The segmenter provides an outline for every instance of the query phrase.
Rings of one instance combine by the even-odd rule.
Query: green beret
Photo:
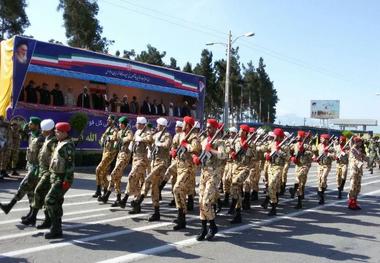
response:
[[[37,117],[31,116],[33,117],[30,117],[29,123],[35,124],[36,125],[40,125],[41,121],[42,120],[38,117]]]
[[[110,119],[114,121],[116,118],[116,116],[111,114],[111,115],[108,116],[108,119]]]
[[[128,118],[125,116],[123,116],[119,118],[118,121],[120,123],[122,123],[126,125],[127,123],[128,125]]]

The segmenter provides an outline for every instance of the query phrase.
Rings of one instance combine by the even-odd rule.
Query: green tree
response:
[[[22,35],[26,27],[30,26],[30,23],[24,9],[28,6],[25,0],[0,0],[0,26],[1,34],[0,36],[1,40],[11,37],[14,35]]]
[[[201,58],[199,63],[195,66],[193,72],[196,74],[204,76],[206,80],[206,88],[205,105],[204,112],[206,118],[212,117],[216,118],[220,118],[222,112],[222,108],[223,90],[217,85],[215,72],[213,66],[213,54],[208,49],[204,49],[201,54]]]
[[[258,76],[254,66],[253,65],[252,61],[251,61],[247,63],[247,66],[242,65],[243,71],[243,80],[244,86],[243,91],[244,93],[242,97],[243,97],[243,109],[246,109],[244,113],[246,118],[249,117],[249,119],[254,118],[253,119],[257,118],[258,108],[257,100],[258,94]]]
[[[165,62],[164,64],[163,59],[166,55],[166,53],[164,50],[162,53],[156,48],[148,44],[147,47],[147,51],[143,51],[139,54],[136,56],[135,60],[137,61],[144,62],[149,64],[161,66],[165,66]]]
[[[183,68],[182,72],[183,71],[189,73],[193,73],[192,64],[189,62],[187,62]]]
[[[177,62],[175,58],[171,57],[170,60],[170,64],[166,66],[173,69],[179,70],[181,69],[177,66]]]
[[[63,10],[63,18],[66,31],[66,36],[68,39],[68,45],[76,47],[85,48],[93,51],[108,52],[108,47],[114,43],[114,41],[101,36],[103,31],[96,17],[98,13],[99,9],[97,2],[90,0],[59,0],[59,4],[57,8],[58,11]]]

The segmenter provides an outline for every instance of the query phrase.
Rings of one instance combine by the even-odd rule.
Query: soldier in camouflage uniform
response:
[[[5,137],[1,138],[0,153],[0,178],[6,177],[10,176],[7,173],[7,167],[9,162],[11,150],[12,136],[10,125],[8,121],[4,121],[1,117],[0,124],[1,128],[3,132],[4,133],[1,135]]]
[[[329,147],[329,143],[330,135],[328,134],[321,134],[320,138],[321,142],[318,146],[318,148],[314,151],[318,154],[318,158],[313,159],[319,163],[317,178],[318,176],[318,192],[317,192],[319,199],[319,204],[321,205],[325,204],[324,193],[327,188],[327,178],[329,173],[331,169],[332,162],[335,158],[335,152],[333,148],[334,147]]]
[[[19,130],[20,128],[19,124],[15,121],[13,121],[15,120],[11,121],[11,129],[12,139],[10,145],[10,164],[12,171],[12,175],[18,176],[17,167],[19,155],[20,141],[21,139]]]
[[[195,123],[194,118],[187,116],[183,120],[183,132],[179,136],[180,146],[179,150],[181,150],[179,154],[177,151],[178,156],[177,163],[177,180],[174,186],[173,191],[175,198],[176,206],[178,210],[178,215],[173,230],[177,230],[182,229],[186,227],[186,216],[187,210],[186,201],[186,197],[189,188],[189,184],[192,179],[193,168],[192,155],[194,154],[198,154],[201,149],[200,143],[196,134],[190,133]]]
[[[93,197],[98,199],[98,201],[102,201],[101,194],[101,189],[103,186],[104,192],[106,195],[108,184],[107,175],[109,172],[110,166],[117,154],[119,150],[115,146],[115,142],[117,142],[117,134],[118,130],[115,124],[115,116],[109,115],[107,122],[107,127],[100,140],[100,144],[102,145],[103,149],[102,159],[96,169],[96,179],[97,189]]]
[[[141,189],[145,179],[145,175],[148,163],[147,152],[147,147],[151,144],[153,140],[152,135],[150,131],[147,126],[147,121],[145,117],[137,117],[136,126],[137,129],[134,135],[132,143],[130,143],[129,148],[132,152],[133,156],[132,164],[132,168],[129,174],[128,178],[128,182],[124,197],[120,202],[120,207],[125,208],[129,196],[134,195],[136,200],[140,197]],[[129,211],[130,214],[135,214],[140,212],[140,208],[136,207]]]
[[[132,130],[128,126],[128,118],[124,116],[119,118],[119,123],[120,129],[117,134],[117,138],[115,142],[114,148],[118,149],[118,153],[116,159],[116,164],[109,177],[107,191],[101,198],[103,203],[107,203],[113,186],[116,192],[116,198],[115,202],[110,207],[117,207],[120,205],[121,197],[121,179],[124,173],[124,172],[130,161],[131,155],[131,151],[128,149],[130,144],[133,139],[133,134]]]
[[[69,123],[63,122],[58,122],[55,131],[58,143],[54,151],[50,165],[51,178],[50,179],[50,189],[47,194],[45,200],[45,206],[51,222],[50,232],[45,234],[46,239],[62,238],[62,221],[63,211],[62,207],[64,200],[64,196],[71,186],[74,179],[74,160],[75,146],[72,140],[67,136],[71,128]]]
[[[32,206],[32,212],[29,216],[22,220],[23,225],[35,225],[38,211],[43,207],[46,195],[50,188],[50,172],[49,168],[51,160],[52,155],[58,142],[55,136],[54,130],[55,124],[52,119],[46,119],[41,122],[41,130],[45,140],[42,146],[38,156],[39,163],[38,172],[38,183],[34,191],[34,196]],[[37,226],[37,229],[49,228],[51,222],[46,210],[45,211],[45,219],[42,225]]]
[[[175,202],[174,198],[173,189],[177,179],[177,160],[176,151],[180,144],[179,137],[180,133],[182,132],[183,124],[181,121],[176,121],[175,134],[172,141],[171,152],[170,150],[171,161],[170,165],[167,169],[160,185],[160,193],[165,186],[166,184],[169,180],[171,177],[171,186],[172,188],[173,200],[168,204],[173,207],[175,206]]]
[[[31,205],[32,207],[34,192],[35,188],[38,182],[38,155],[44,141],[44,137],[40,133],[40,124],[41,120],[37,117],[30,117],[29,123],[24,127],[30,131],[28,142],[28,147],[26,152],[27,168],[27,174],[21,182],[16,194],[9,204],[4,205],[0,203],[0,208],[5,212],[3,213],[8,214],[17,201],[19,201],[27,194],[29,200],[30,208],[29,213],[25,216],[20,219],[24,219],[31,214],[32,210]]]
[[[170,162],[170,157],[169,153],[172,142],[172,137],[166,129],[169,122],[164,118],[157,118],[157,127],[158,131],[153,135],[153,139],[154,143],[153,147],[152,156],[151,171],[148,175],[145,181],[140,198],[134,203],[134,209],[139,210],[142,202],[147,195],[150,187],[152,189],[151,194],[152,201],[154,212],[148,219],[148,221],[160,221],[160,216],[159,205],[160,181],[168,167]],[[151,187],[146,183],[150,181]]]
[[[231,205],[229,203],[230,192],[232,179],[232,173],[233,161],[230,155],[228,155],[227,159],[226,160],[226,164],[224,168],[223,179],[222,177],[223,185],[223,189],[224,195],[223,206],[229,207],[227,206]],[[230,134],[229,138],[225,140],[225,144],[226,150],[229,153],[233,149],[232,145],[234,144],[234,140],[238,132],[236,128],[235,127],[231,127],[230,129],[229,127],[229,134]]]
[[[352,210],[359,210],[361,209],[357,202],[357,198],[360,192],[361,188],[361,179],[363,175],[363,166],[364,161],[369,161],[362,146],[363,142],[360,137],[353,137],[354,144],[350,151],[349,155],[350,177],[350,190],[348,196],[349,200],[348,201],[348,208]]]
[[[279,200],[279,194],[278,190],[279,180],[281,180],[281,177],[283,169],[288,157],[287,152],[288,150],[286,145],[281,146],[281,142],[282,142],[285,136],[284,131],[278,127],[273,130],[274,140],[269,146],[270,153],[266,155],[266,160],[270,162],[268,178],[268,189],[266,198],[261,206],[266,209],[270,201],[271,209],[267,216],[276,216],[276,208],[278,204]]]
[[[203,152],[207,156],[202,160],[194,154],[193,157],[193,162],[197,165],[202,164],[199,191],[200,218],[202,225],[202,232],[197,236],[197,240],[200,241],[205,239],[212,240],[218,230],[215,221],[215,213],[214,206],[219,194],[218,187],[220,179],[220,175],[217,168],[227,156],[223,140],[219,137],[211,141],[215,134],[217,129],[221,129],[218,123],[215,119],[207,119],[207,137],[203,139],[201,143]],[[209,223],[209,231],[207,231],[207,220]]]
[[[296,166],[295,172],[296,174],[296,182],[293,188],[288,188],[292,199],[297,192],[298,201],[295,209],[302,209],[302,201],[304,197],[305,186],[307,181],[307,176],[312,163],[312,158],[313,154],[312,150],[312,146],[307,143],[306,140],[312,134],[306,133],[303,131],[298,131],[297,142],[290,147],[292,147],[291,151],[293,154],[291,160]]]
[[[232,151],[230,153],[230,157],[234,160],[232,169],[232,173],[231,194],[232,200],[230,208],[228,212],[230,214],[234,214],[234,217],[231,222],[233,224],[241,223],[242,221],[241,213],[242,199],[242,190],[243,184],[249,174],[249,167],[251,159],[253,153],[251,145],[247,142],[247,138],[249,131],[249,126],[244,124],[240,126],[239,136],[232,147]]]
[[[279,195],[284,195],[286,188],[287,179],[290,162],[291,156],[290,147],[287,147],[286,150],[286,154],[287,154],[285,162],[279,183]],[[285,136],[289,136],[289,132],[285,132]]]
[[[348,144],[346,147],[346,137],[342,136],[340,136],[339,140],[339,144],[335,147],[336,155],[337,166],[336,169],[336,177],[338,189],[338,198],[341,199],[342,197],[342,191],[343,191],[347,176],[348,170],[349,156],[348,158],[349,152],[349,148]]]
[[[370,138],[368,145],[368,155],[369,159],[368,166],[370,173],[373,174],[373,167],[376,167],[376,160],[379,160],[380,156],[379,155],[379,144],[376,139],[378,138],[372,137],[374,138]]]

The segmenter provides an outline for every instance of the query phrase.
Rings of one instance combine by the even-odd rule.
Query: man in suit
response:
[[[79,94],[77,101],[77,106],[79,107],[86,108],[90,109],[91,108],[90,103],[90,97],[88,93],[88,89],[87,86],[84,86],[83,91],[81,94]]]
[[[148,115],[152,114],[152,107],[149,101],[149,97],[147,96],[143,103],[141,110],[141,113],[144,114]]]
[[[137,114],[139,113],[138,108],[139,110],[139,107],[136,96],[133,96],[132,101],[130,104],[130,113],[133,114]]]

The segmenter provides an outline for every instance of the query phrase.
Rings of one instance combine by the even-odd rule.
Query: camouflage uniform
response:
[[[359,209],[361,208],[357,206],[356,201],[359,194],[361,190],[361,181],[363,174],[363,163],[366,158],[365,154],[363,153],[357,145],[354,145],[351,150],[349,156],[350,178],[350,189],[348,195],[350,203],[349,202],[349,209],[352,204],[353,203],[354,203],[353,208],[355,209]]]
[[[370,170],[372,175],[373,171],[373,167],[376,166],[375,160],[379,160],[380,156],[378,156],[379,152],[379,146],[378,142],[375,141],[374,138],[372,138],[369,140],[368,149],[368,155],[369,159],[368,163],[368,167]]]
[[[102,159],[96,169],[96,178],[97,190],[93,197],[97,197],[101,195],[101,188],[102,186],[106,193],[108,185],[107,175],[109,172],[109,168],[111,164],[115,158],[119,150],[115,147],[115,143],[117,140],[117,132],[118,132],[117,128],[113,126],[109,126],[103,134],[101,138],[100,143],[104,148],[103,149]]]
[[[229,198],[231,190],[232,175],[233,159],[229,155],[226,160],[226,165],[225,163],[224,170],[222,179],[223,185],[223,191],[225,195],[224,203],[225,207],[229,205]],[[230,153],[232,149],[233,149],[232,144],[234,138],[230,137],[225,142],[225,149],[227,153]]]
[[[3,142],[3,147],[0,147],[0,170],[2,175],[5,175],[6,173],[11,154],[12,140],[12,134],[9,123],[4,121],[0,123],[0,124],[5,132],[6,133],[4,138],[2,138]]]
[[[11,169],[13,170],[13,174],[16,174],[16,170],[18,162],[19,156],[20,143],[21,139],[19,129],[19,127],[17,123],[14,124],[16,125],[15,127],[17,128],[11,129],[12,139],[10,145],[10,159]]]
[[[281,179],[278,181],[280,182],[278,187],[279,187],[280,196],[284,194],[286,188],[287,178],[290,162],[291,153],[290,152],[290,148],[287,148],[286,152],[287,156],[286,157],[285,162],[282,173],[281,174]]]
[[[64,184],[72,185],[74,178],[74,163],[75,145],[69,137],[64,140],[59,142],[58,143],[53,153],[50,165],[50,170],[51,174],[50,179],[50,189],[47,194],[45,200],[45,204],[48,215],[51,220],[51,224],[50,233],[54,235],[62,233],[61,224],[62,223],[61,219],[63,215],[63,211],[62,207],[64,200],[64,196],[68,189],[67,187],[65,190]]]
[[[337,157],[336,178],[338,190],[338,197],[340,200],[341,196],[341,192],[343,191],[347,176],[348,170],[349,156],[348,158],[349,149],[347,148],[343,149],[344,145],[345,144],[341,145],[337,145],[335,148],[336,153]]]

